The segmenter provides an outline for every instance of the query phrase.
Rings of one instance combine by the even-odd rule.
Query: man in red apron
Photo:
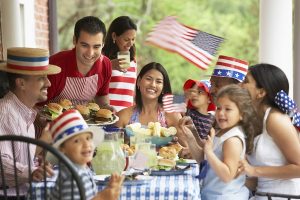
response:
[[[48,90],[48,101],[53,102],[59,102],[60,99],[69,99],[74,105],[81,104],[85,104],[89,102],[94,101],[102,107],[109,107],[109,100],[108,96],[109,86],[112,70],[111,63],[109,59],[101,54],[106,34],[106,29],[104,24],[98,17],[88,16],[81,19],[76,22],[74,30],[73,43],[75,47],[71,50],[60,52],[50,57],[50,63],[61,67],[62,72],[59,74],[48,76],[52,86]]]

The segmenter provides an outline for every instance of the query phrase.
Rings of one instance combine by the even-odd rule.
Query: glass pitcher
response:
[[[125,167],[126,162],[125,157],[118,140],[118,133],[116,132],[105,132],[105,137],[103,142],[97,147],[96,148],[96,155],[93,159],[92,162],[92,166],[94,170],[97,175],[110,174],[116,172],[120,174],[121,174],[123,170]]]

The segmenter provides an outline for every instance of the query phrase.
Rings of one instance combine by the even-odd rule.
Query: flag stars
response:
[[[229,71],[225,74],[229,77],[231,77],[232,76],[232,72]]]

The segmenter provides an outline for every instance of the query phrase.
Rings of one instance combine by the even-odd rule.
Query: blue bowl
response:
[[[173,140],[173,136],[165,137],[151,136],[151,142],[152,144],[156,144],[157,147],[161,146],[165,146],[166,145]]]
[[[167,144],[173,140],[173,136],[166,137],[152,136],[144,136],[148,138],[149,137],[152,144],[154,144],[158,147],[167,145]],[[131,137],[135,135],[130,129],[126,128],[125,127],[125,132],[128,137]]]

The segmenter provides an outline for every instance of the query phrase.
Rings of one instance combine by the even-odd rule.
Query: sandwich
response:
[[[177,142],[177,143],[169,145],[168,148],[174,148],[175,149],[177,154],[184,148]]]
[[[108,122],[113,120],[113,114],[110,110],[106,109],[100,109],[96,112],[95,116],[95,120],[96,124],[98,122]]]
[[[157,170],[167,170],[165,171],[175,169],[176,163],[174,160],[162,158],[158,160],[158,165],[156,167]]]
[[[56,103],[48,103],[43,112],[47,118],[49,120],[53,120],[57,118],[60,114],[62,114],[63,107],[60,105]]]
[[[94,117],[96,113],[100,108],[98,104],[94,103],[88,103],[87,106],[89,109],[92,117]]]
[[[177,157],[177,153],[175,148],[173,147],[161,147],[159,150],[159,156],[160,156],[166,159],[170,159],[175,160]]]
[[[59,103],[63,108],[64,110],[68,110],[72,108],[72,102],[70,100],[66,99],[61,99],[59,102]]]
[[[87,106],[81,105],[76,105],[75,107],[79,112],[82,116],[84,120],[88,121],[89,119],[90,121],[90,111]]]

